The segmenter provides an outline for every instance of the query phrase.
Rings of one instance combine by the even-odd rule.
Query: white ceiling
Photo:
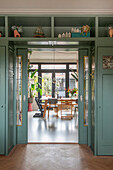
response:
[[[78,51],[32,51],[32,54],[27,57],[30,59],[30,62],[34,62],[47,63],[76,63],[78,58]]]

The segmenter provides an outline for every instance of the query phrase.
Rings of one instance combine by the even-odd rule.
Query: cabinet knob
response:
[[[3,105],[0,107],[3,108]]]

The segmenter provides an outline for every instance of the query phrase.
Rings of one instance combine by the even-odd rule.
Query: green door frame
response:
[[[84,128],[83,125],[80,125],[78,128],[79,139],[79,143],[82,144],[88,144],[90,146],[91,141],[89,140],[91,140],[89,136],[89,139],[87,136],[89,133],[90,135],[90,127],[87,128],[87,127]],[[25,137],[24,140],[22,140],[23,135],[21,135],[22,130],[20,130],[20,132],[17,130],[17,133],[19,133],[17,139],[16,143],[28,143],[28,136],[27,138],[28,133],[28,129],[27,124],[28,124],[27,119],[27,115],[25,118],[24,133]],[[20,48],[19,46],[15,46],[15,58],[18,50],[19,50],[21,51],[17,54],[20,55],[24,55],[24,57],[27,56],[27,49],[26,45],[24,48],[24,46]],[[86,46],[88,47],[79,47],[78,50],[81,50],[81,54],[79,55],[85,56],[90,55],[90,46]],[[80,121],[82,118],[80,115],[79,120],[79,124],[80,122]],[[79,106],[80,104],[80,95],[79,97]],[[46,48],[43,46],[41,46],[41,48]],[[90,119],[90,117],[88,117],[88,122]],[[81,71],[83,72],[83,67]],[[27,95],[26,97],[26,102],[27,100]],[[16,112],[16,107],[15,109],[15,114]],[[17,127],[17,129],[20,128],[21,127]],[[82,128],[81,132],[80,129],[80,128]],[[86,132],[84,133],[82,133],[83,131]],[[85,134],[86,133],[87,135],[85,137]],[[67,48],[71,48],[71,47],[67,47]],[[16,98],[16,94],[15,92],[15,96]],[[16,132],[15,135],[17,136]],[[26,63],[25,65],[27,66]],[[83,106],[82,109],[83,111]],[[83,119],[82,122],[83,124]],[[85,131],[84,130],[82,129],[85,129]],[[19,139],[20,137],[21,139]],[[32,49],[32,46],[31,47]],[[73,48],[73,45],[72,47]],[[75,48],[76,50],[76,47]],[[25,54],[22,54],[23,53]],[[15,61],[16,63],[16,60]],[[16,79],[15,80],[16,82]],[[16,89],[16,86],[15,87]],[[82,92],[83,94],[83,91]]]
[[[86,48],[82,49],[79,49],[79,101],[78,99],[79,103],[79,144],[88,144],[89,147],[91,144],[91,121],[90,123],[91,119],[91,83],[90,79],[91,63],[90,52],[90,48],[87,49]],[[84,56],[88,56],[88,73],[89,77],[88,78],[88,126],[84,126]]]

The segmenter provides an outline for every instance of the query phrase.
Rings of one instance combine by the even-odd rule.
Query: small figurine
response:
[[[65,33],[63,33],[62,36],[62,38],[65,38]]]
[[[71,32],[74,32],[76,30],[73,28],[72,27]]]
[[[14,37],[20,37],[20,36],[23,31],[22,26],[13,26],[11,27],[14,32]]]
[[[0,37],[2,37],[2,31],[0,31]]]
[[[90,32],[90,27],[88,25],[84,25],[81,29],[81,33],[84,34],[82,33],[86,33],[87,36],[88,32]]]
[[[37,27],[37,28],[34,34],[34,37],[43,38],[45,37],[44,33],[42,29],[42,27]]]
[[[68,36],[70,39],[71,37],[71,33],[69,31]]]
[[[112,39],[113,33],[113,29],[110,25],[109,30],[109,35]]]
[[[65,37],[68,38],[69,36],[68,32],[66,32]]]
[[[62,35],[60,34],[58,34],[58,38],[62,38]]]

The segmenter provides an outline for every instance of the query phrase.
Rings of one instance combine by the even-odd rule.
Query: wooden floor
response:
[[[56,114],[51,109],[49,120],[48,117],[48,111],[47,111],[45,119],[41,118],[33,118],[33,116],[36,112],[37,111],[29,112],[28,113],[28,142],[31,143],[38,143],[36,142],[43,143],[78,143],[78,123],[75,124],[75,117],[71,120],[61,120],[60,116],[60,112],[58,118],[55,117]]]
[[[93,156],[92,152],[91,151],[86,145],[72,144],[29,144],[27,145],[17,145],[15,149],[7,156],[0,156],[0,170],[113,170],[113,157],[111,156],[97,157]]]

